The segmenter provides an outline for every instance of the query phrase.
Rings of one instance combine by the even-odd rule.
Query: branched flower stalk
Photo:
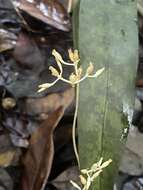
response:
[[[65,62],[60,54],[54,49],[52,52],[52,54],[55,58],[57,65],[59,68],[59,72],[57,69],[52,66],[49,67],[50,72],[51,70],[52,75],[56,77],[56,80],[54,82],[50,83],[45,83],[41,85],[39,85],[39,89],[38,92],[41,92],[54,85],[60,80],[71,85],[73,87],[77,84],[78,84],[87,78],[95,78],[99,76],[104,70],[104,68],[103,68],[99,70],[94,74],[93,75],[94,68],[93,63],[89,63],[89,66],[88,66],[86,71],[84,75],[81,74],[83,74],[83,70],[81,66],[79,66],[80,58],[79,60],[79,55],[77,50],[71,51],[73,50],[69,49],[69,57],[71,61],[71,63]],[[63,65],[72,66],[74,68],[74,72],[71,73],[69,77],[69,79],[64,78],[63,75]]]
[[[99,76],[104,70],[104,68],[102,68],[98,70],[93,74],[94,68],[93,63],[89,63],[89,65],[87,68],[85,73],[83,75],[83,70],[81,66],[79,66],[80,59],[79,57],[78,50],[71,51],[73,50],[70,49],[68,50],[69,56],[71,62],[65,62],[60,54],[54,49],[52,52],[52,54],[55,58],[59,70],[52,66],[49,67],[49,71],[50,70],[52,75],[57,78],[51,83],[46,83],[39,85],[39,89],[38,92],[41,92],[55,85],[60,80],[72,86],[72,87],[76,87],[76,101],[75,112],[74,116],[72,132],[73,146],[78,165],[80,167],[79,155],[78,154],[75,137],[76,131],[76,122],[78,110],[79,96],[79,84],[87,78],[95,78]],[[74,72],[71,73],[68,79],[63,77],[63,65],[65,65],[70,66],[74,68]]]
[[[103,162],[103,158],[101,158],[99,162],[95,163],[90,167],[92,168],[82,169],[81,171],[80,180],[82,187],[81,187],[75,182],[71,180],[70,183],[71,181],[71,183],[76,189],[81,190],[89,190],[89,188],[90,188],[92,184],[95,180],[100,174],[103,170],[103,169],[109,165],[112,161],[110,158],[108,161]]]

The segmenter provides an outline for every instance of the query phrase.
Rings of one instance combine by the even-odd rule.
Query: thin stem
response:
[[[80,60],[78,60],[72,63],[65,62],[64,60],[61,60],[61,63],[65,65],[72,66],[76,67],[74,66],[77,65]]]
[[[71,81],[68,80],[62,77],[58,78],[64,82],[68,83],[68,84],[72,85]]]
[[[75,67],[75,72],[77,76],[78,74],[78,63],[76,62],[74,63]]]
[[[40,90],[39,88],[38,92],[41,92],[48,88],[49,88],[49,84],[51,88],[51,86],[52,86],[56,84],[60,79],[58,77],[54,82],[50,83],[45,83],[41,85],[39,85]]]
[[[89,75],[86,77],[91,78],[95,78],[96,77],[96,73],[93,75]]]
[[[53,85],[57,83],[60,79],[58,78],[52,83],[51,84]]]
[[[76,123],[78,111],[79,103],[79,84],[77,84],[76,87],[76,101],[75,110],[73,123],[72,132],[72,138],[74,151],[77,161],[77,162],[80,169],[80,163],[79,156],[76,143]]]
[[[73,124],[72,132],[72,136],[73,146],[75,154],[77,161],[79,169],[80,167],[80,163],[79,156],[77,148],[76,139],[76,123],[78,111],[79,103],[79,82],[76,86],[76,99],[75,110]],[[74,64],[75,72],[77,76],[78,72],[77,64]]]
[[[89,76],[86,75],[79,80],[74,83],[75,84],[77,84],[81,82]]]
[[[60,70],[60,75],[61,77],[63,73],[63,69],[60,61],[55,57],[56,61],[57,64]]]
[[[62,64],[69,66],[74,66],[74,63],[70,63],[62,61]]]

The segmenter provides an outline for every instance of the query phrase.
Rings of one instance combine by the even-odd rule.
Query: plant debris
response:
[[[50,172],[52,164],[54,152],[53,135],[54,130],[62,116],[63,116],[63,108],[61,107],[51,114],[31,136],[29,143],[29,147],[28,150],[23,158],[24,169],[23,174],[22,181],[22,185],[21,189],[24,190],[37,190],[41,189],[42,190],[44,189],[48,179]]]
[[[48,81],[53,82],[55,78],[49,70],[49,66],[59,70],[51,50],[55,49],[62,55],[64,60],[69,61],[68,49],[72,48],[73,44],[72,40],[71,21],[71,17],[68,12],[71,6],[71,2],[67,2],[43,0],[38,1],[34,0],[12,0],[6,1],[0,0],[0,60],[0,138],[0,189],[9,190],[39,190],[53,187],[52,181],[63,172],[76,165],[76,159],[74,153],[72,142],[72,126],[75,104],[75,94],[74,90],[69,84],[59,81],[52,87],[38,94],[38,86]],[[63,77],[67,77],[74,70],[65,65],[63,67]],[[77,172],[71,170],[72,173],[78,177]]]

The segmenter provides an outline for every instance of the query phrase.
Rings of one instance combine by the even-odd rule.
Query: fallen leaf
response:
[[[29,142],[29,147],[23,159],[24,170],[23,172],[22,181],[22,185],[21,190],[43,190],[45,186],[49,176],[51,169],[53,159],[54,151],[53,136],[53,132],[62,116],[63,116],[64,110],[61,106],[47,118],[41,125],[32,135]]]
[[[2,122],[4,127],[10,131],[12,133],[16,135],[16,134],[20,137],[24,138],[28,138],[29,136],[29,132],[27,128],[27,123],[25,122],[27,122],[25,118],[22,116],[20,116],[12,114],[13,115],[7,116],[6,114],[6,117],[4,121]]]
[[[54,135],[54,139],[55,147],[56,147],[55,151],[58,151],[63,147],[69,143],[72,139],[72,124],[70,125],[71,124],[66,124],[62,123],[64,124],[60,126],[61,127],[56,128]]]
[[[16,135],[18,134],[10,134],[10,137],[12,142],[14,146],[19,147],[27,148],[29,144],[28,140],[25,138],[21,138],[23,137]]]
[[[73,6],[75,2],[75,0],[59,0],[59,2],[63,4],[63,5],[67,11],[68,13],[72,12]]]
[[[13,55],[14,59],[15,59],[18,66],[23,69],[26,69],[34,71],[36,73],[40,73],[40,72],[44,67],[44,59],[37,45],[32,37],[31,38],[28,34],[21,32],[18,37],[18,38],[15,49],[14,48]]]
[[[12,162],[16,153],[16,151],[14,150],[10,150],[12,151],[8,151],[6,152],[0,153],[0,167],[7,167],[12,164]]]
[[[59,107],[61,106],[65,108],[64,109],[68,108],[74,100],[74,98],[75,92],[73,88],[70,88],[65,91],[60,93],[54,93],[49,95],[45,97],[39,98],[31,98],[27,99],[25,105],[26,108],[25,112],[30,115],[37,115],[35,116],[42,114],[49,114],[53,112]]]
[[[71,29],[71,25],[69,17],[66,10],[64,9],[63,5],[56,0],[42,0],[38,1],[32,0],[33,1],[23,0],[18,0],[20,1],[14,0],[13,2],[15,6],[21,10],[25,11],[27,13],[33,17],[34,17],[56,28],[64,31],[68,31]]]
[[[13,34],[13,33],[3,29],[0,29],[0,52],[1,52],[12,49],[15,47],[17,38],[16,35]]]
[[[16,165],[18,162],[21,155],[21,152],[19,148],[15,148],[12,144],[10,138],[8,134],[2,134],[4,135],[0,135],[0,167],[7,167],[11,165]]]
[[[5,170],[2,168],[0,168],[0,190],[13,190],[13,184],[14,186],[12,179],[6,171],[7,170]]]
[[[77,166],[73,166],[69,168],[64,171],[56,178],[51,182],[49,182],[53,185],[59,190],[73,189],[72,186],[73,185],[69,182],[72,180],[79,184],[80,180],[79,176],[80,174],[79,170]]]

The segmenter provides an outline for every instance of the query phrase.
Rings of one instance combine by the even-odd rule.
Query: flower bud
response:
[[[73,50],[69,49],[68,51],[70,60],[74,63],[75,62],[79,60],[79,57],[78,50],[71,51]]]
[[[59,75],[59,73],[54,67],[50,66],[49,69],[51,72],[53,76],[58,77]]]
[[[93,73],[94,67],[92,63],[90,63],[86,71],[87,75],[91,75]]]
[[[69,78],[70,81],[73,85],[77,80],[77,76],[73,73],[72,73]]]

